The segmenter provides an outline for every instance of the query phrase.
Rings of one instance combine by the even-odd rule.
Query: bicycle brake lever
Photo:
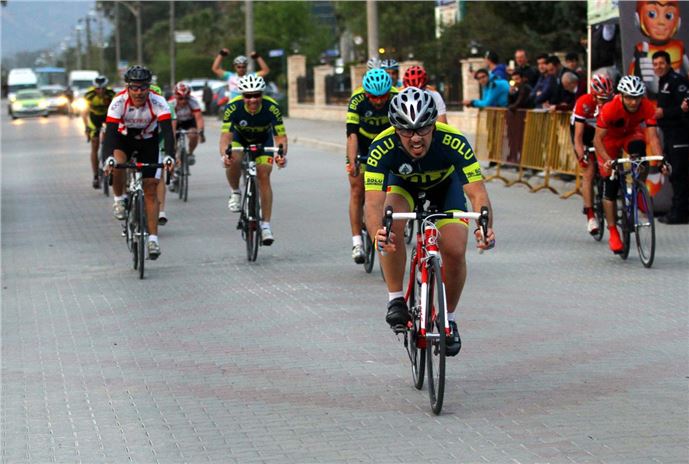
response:
[[[389,242],[390,233],[391,233],[393,209],[391,205],[388,205],[385,209],[383,220],[383,225],[386,231],[386,235],[385,244]]]

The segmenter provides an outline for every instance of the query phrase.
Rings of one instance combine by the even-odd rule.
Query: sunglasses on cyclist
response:
[[[148,85],[130,85],[129,84],[128,89],[135,91],[143,91],[148,90],[150,86]]]
[[[245,69],[248,67],[245,65],[235,65],[235,68],[238,69]]]
[[[252,93],[250,94],[243,94],[243,98],[247,100],[254,99],[259,99],[263,96],[262,95],[261,93]]]
[[[372,94],[366,93],[366,96],[370,101],[378,103],[382,102],[386,100],[387,100],[389,93],[383,94],[385,95],[377,96]]]
[[[407,138],[411,138],[415,134],[416,134],[422,137],[428,135],[433,129],[435,125],[428,125],[415,130],[411,129],[397,129],[397,133],[401,136]]]

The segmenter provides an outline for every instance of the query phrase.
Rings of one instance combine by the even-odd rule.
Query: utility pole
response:
[[[85,23],[86,41],[86,51],[85,53],[86,69],[92,69],[91,62],[91,30],[90,25],[91,21],[91,17],[87,14],[87,15],[84,19]]]
[[[122,1],[120,2],[116,2],[116,4],[121,3],[135,16],[136,22],[137,46],[137,64],[143,65],[142,41],[141,26],[141,1],[134,2],[134,6],[130,2]]]
[[[82,25],[78,24],[75,29],[76,33],[76,68],[78,69],[82,69],[81,43],[81,26]]]
[[[175,75],[176,69],[175,30],[175,2],[172,0],[168,3],[170,3],[170,14],[169,25],[170,33],[169,38],[170,46],[169,44],[170,66],[170,88],[173,89],[176,81],[176,77]]]
[[[98,31],[99,55],[99,68],[101,73],[105,74],[105,65],[104,50],[105,48],[103,32],[103,15],[101,11],[98,17]]]
[[[119,69],[121,58],[120,38],[119,25],[119,3],[117,0],[115,3],[114,16],[114,20],[115,46],[116,74],[119,74]]]
[[[245,0],[245,43],[246,41],[245,50],[245,55],[249,58],[248,63],[247,72],[254,72],[254,62],[250,57],[251,53],[255,50],[254,43],[254,32],[253,28],[254,24],[253,7],[252,0]]]
[[[377,4],[376,0],[366,0],[367,14],[367,30],[368,38],[367,42],[368,48],[368,58],[378,57],[379,42],[378,41],[378,19]]]

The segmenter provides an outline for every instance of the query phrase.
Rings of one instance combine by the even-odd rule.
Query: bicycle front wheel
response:
[[[183,199],[183,193],[185,185],[187,180],[185,175],[185,171],[187,164],[187,152],[185,148],[180,148],[180,166],[178,172],[178,186],[177,184],[178,191],[178,195],[179,199]]]
[[[185,157],[185,163],[182,168],[182,177],[184,178],[184,182],[180,189],[183,201],[187,203],[188,197],[189,175],[189,166]]]
[[[635,184],[637,192],[637,197],[635,203],[636,207],[634,213],[634,227],[635,231],[637,248],[641,262],[646,268],[650,268],[653,263],[655,251],[655,230],[653,206],[652,200],[646,187],[642,181],[636,179]]]
[[[145,249],[146,241],[146,220],[144,198],[142,194],[138,194],[137,197],[137,213],[138,255],[139,278],[143,280],[144,276]]]
[[[592,235],[596,241],[601,241],[603,237],[605,229],[605,216],[603,206],[603,179],[597,174],[593,183],[593,205],[594,213],[599,225],[598,233]]]
[[[407,331],[405,341],[411,364],[412,376],[415,388],[420,390],[423,386],[424,380],[426,356],[425,358],[426,339],[420,337],[421,319],[421,282],[417,275],[421,273],[415,260],[416,249],[412,251],[409,279],[415,279],[410,288],[410,292],[407,301],[407,305],[409,309],[413,324],[412,328]]]
[[[371,273],[373,268],[375,257],[375,250],[370,236],[367,231],[365,227],[362,230],[363,248],[365,259],[364,264],[364,268],[367,273]]]
[[[623,247],[622,251],[619,254],[622,259],[626,260],[629,254],[630,244],[630,227],[628,211],[628,205],[626,195],[624,191],[624,187],[623,186],[618,194],[617,205],[617,219],[620,230],[620,236],[622,241]]]
[[[426,345],[428,384],[428,390],[432,410],[435,415],[440,414],[443,403],[445,384],[446,348],[445,315],[446,315],[444,286],[439,262],[437,258],[433,258],[430,262],[428,272],[428,291],[426,301]]]
[[[258,196],[258,192],[256,186],[255,179],[250,178],[247,183],[247,187],[245,192],[246,198],[245,204],[247,209],[245,222],[246,224],[246,243],[247,257],[248,261],[256,261],[260,237],[259,216],[260,209]]]

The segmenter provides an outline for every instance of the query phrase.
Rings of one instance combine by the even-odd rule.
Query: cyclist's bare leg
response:
[[[91,156],[90,156],[93,175],[95,177],[98,173],[99,163],[98,156],[98,152],[100,144],[100,138],[96,135],[92,135],[90,140],[91,150]]]
[[[113,178],[112,186],[114,195],[118,197],[124,195],[125,171],[122,169],[112,169],[112,180]],[[126,163],[127,157],[125,153],[121,150],[113,150],[113,156],[115,159],[117,164],[122,164]]]
[[[583,170],[582,175],[582,190],[583,204],[585,208],[591,208],[593,204],[593,188],[594,170],[596,167],[594,163],[589,163],[589,165]]]
[[[356,236],[361,235],[364,198],[364,188],[363,173],[355,177],[348,175],[350,187],[349,216],[352,236]]]
[[[270,175],[272,171],[272,164],[261,164],[257,166],[257,177],[259,190],[259,194],[261,203],[262,219],[265,222],[270,222],[272,211],[272,203],[273,199],[272,188],[270,182]]]
[[[468,228],[462,224],[454,223],[450,223],[443,226],[439,229],[440,233],[439,247],[441,252],[448,313],[454,312],[458,304],[466,278],[467,271],[465,255],[466,251],[468,232]]]
[[[605,214],[605,218],[609,226],[616,224],[616,202],[604,198],[603,203],[604,210]],[[617,195],[622,194],[621,192]]]
[[[403,281],[406,268],[406,246],[404,242],[404,233],[405,221],[393,221],[392,230],[396,238],[396,251],[380,257],[388,292],[398,292],[403,290]],[[403,196],[396,193],[388,193],[386,196],[385,206],[391,205],[395,212],[409,212],[409,205],[407,201]]]
[[[189,143],[188,148],[188,152],[189,154],[193,154],[196,147],[197,147],[199,139],[198,135],[196,131],[190,131],[188,134],[188,139]]]
[[[166,187],[164,182],[160,181],[159,180],[157,187],[157,196],[159,207],[159,211],[165,211],[166,193]],[[167,174],[163,173],[163,177]]]
[[[143,181],[144,196],[148,231],[150,235],[157,235],[158,227],[158,216],[159,210],[158,199],[156,194],[157,186],[159,183],[158,179],[152,178],[145,178]]]
[[[229,184],[233,191],[239,190],[239,184],[241,172],[241,156],[237,154],[233,154],[232,161],[230,167],[225,169],[227,178]]]

